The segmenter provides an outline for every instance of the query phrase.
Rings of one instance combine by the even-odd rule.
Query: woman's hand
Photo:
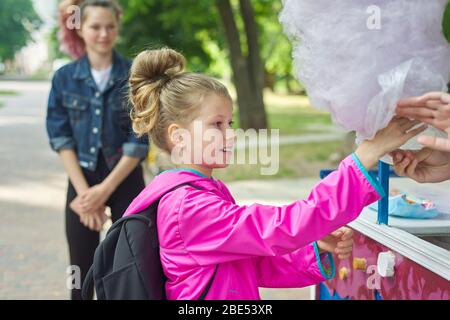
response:
[[[450,179],[450,152],[437,151],[427,148],[425,148],[419,151],[412,151],[398,150],[391,153],[394,163],[394,171],[400,176],[406,176],[420,183],[424,183],[441,182]]]
[[[442,92],[431,92],[419,97],[415,97],[399,101],[397,107],[397,115],[405,117],[412,118],[431,125],[448,133],[448,138],[439,138],[427,136],[419,137],[418,142],[427,147],[437,150],[450,152],[450,94]]]
[[[90,212],[97,211],[100,207],[104,205],[113,192],[109,189],[106,184],[101,183],[91,187],[87,190],[80,194],[81,205],[83,212]]]
[[[91,214],[85,214],[80,216],[80,222],[87,227],[92,231],[95,231],[100,232],[103,228],[104,223],[108,220],[109,217],[108,217],[103,209],[98,211]]]
[[[355,153],[365,168],[369,169],[376,165],[379,159],[388,153],[395,150],[399,147],[418,134],[426,129],[426,125],[423,125],[415,129],[410,130],[421,122],[417,120],[413,121],[406,118],[400,118],[394,117],[387,127],[379,131],[373,139],[364,141],[357,149]]]
[[[352,252],[353,248],[353,230],[347,227],[342,227],[321,239],[317,241],[318,248],[324,251],[337,254],[339,259],[343,260],[349,258]]]
[[[69,205],[74,212],[79,215],[81,223],[88,228],[93,231],[102,231],[103,225],[109,217],[105,213],[106,206],[104,205],[100,206],[96,211],[85,211],[82,206],[80,197],[78,195]]]
[[[80,216],[83,215],[88,214],[88,211],[86,211],[83,209],[80,196],[76,196],[71,202],[69,205],[69,206],[74,212]]]

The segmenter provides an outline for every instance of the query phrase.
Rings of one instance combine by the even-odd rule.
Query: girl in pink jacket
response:
[[[409,130],[418,123],[407,119],[395,119],[372,140],[362,143],[355,153],[343,160],[338,169],[316,185],[307,198],[281,207],[257,204],[246,206],[238,206],[226,186],[212,177],[213,169],[226,167],[229,161],[234,137],[230,130],[232,119],[232,100],[226,88],[218,81],[201,74],[184,72],[185,61],[182,55],[170,49],[144,51],[137,56],[132,66],[130,80],[130,96],[133,106],[131,115],[134,131],[139,135],[149,134],[158,147],[170,153],[179,164],[177,168],[158,175],[129,206],[124,215],[137,214],[159,199],[157,222],[162,268],[167,277],[166,294],[168,299],[198,299],[215,275],[205,299],[260,299],[258,287],[283,288],[302,287],[318,283],[335,276],[331,252],[337,253],[340,258],[347,258],[351,250],[351,231],[347,229],[336,230],[357,218],[363,208],[383,196],[383,189],[369,174],[367,169],[375,165],[380,157],[400,146],[425,128]],[[172,191],[173,187],[188,184]]]

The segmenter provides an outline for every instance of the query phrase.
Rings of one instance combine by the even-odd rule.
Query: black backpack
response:
[[[82,287],[82,299],[87,300],[94,284],[98,300],[166,300],[165,285],[166,278],[163,272],[160,260],[159,243],[156,224],[157,207],[162,196],[143,211],[120,219],[114,223],[108,231],[106,237],[96,249],[92,265],[87,274]],[[214,274],[198,300],[203,300],[208,292],[217,271],[217,265]],[[169,190],[166,194],[186,185],[199,189],[198,187],[188,184],[182,184]]]

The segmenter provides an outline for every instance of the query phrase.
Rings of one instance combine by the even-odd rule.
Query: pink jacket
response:
[[[318,183],[305,200],[299,200],[281,207],[257,204],[242,206],[237,205],[226,186],[220,181],[201,176],[186,169],[170,170],[157,176],[130,205],[124,215],[130,215],[141,211],[162,196],[158,209],[157,227],[160,244],[160,256],[164,272],[167,276],[166,291],[168,299],[198,299],[218,266],[217,272],[206,299],[222,300],[227,299],[245,300],[260,299],[258,287],[302,287],[318,283],[334,276],[334,265],[330,254],[319,255],[315,241],[357,218],[363,207],[379,199],[382,194],[382,189],[360,164],[356,156],[348,156],[340,165],[339,169]],[[183,183],[189,183],[205,190],[199,190],[190,186],[184,186],[167,194],[172,187]]]

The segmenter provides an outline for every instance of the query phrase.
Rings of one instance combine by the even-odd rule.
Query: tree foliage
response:
[[[32,36],[32,32],[36,30],[41,26],[42,22],[41,18],[39,17],[34,8],[31,0],[0,0],[0,60],[5,60],[12,59],[16,53],[26,45]]]
[[[443,26],[443,31],[445,36],[450,43],[450,2],[449,2],[446,9],[444,13]]]

